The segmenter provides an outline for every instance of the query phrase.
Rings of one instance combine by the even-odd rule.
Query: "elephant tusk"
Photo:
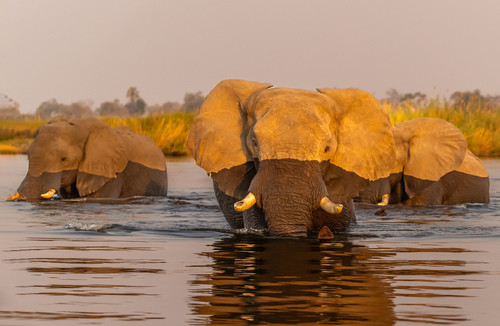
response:
[[[54,189],[50,189],[49,191],[41,195],[41,197],[45,198],[46,199],[50,199],[56,192],[56,190]]]
[[[6,201],[12,201],[18,199],[20,196],[18,192],[15,193],[15,194],[6,199]]]
[[[245,211],[250,208],[256,203],[256,199],[254,195],[250,191],[247,196],[242,200],[235,203],[234,206],[235,210],[241,212]]]
[[[331,214],[338,214],[342,211],[343,207],[343,205],[341,204],[336,204],[331,201],[327,196],[326,196],[321,199],[320,204],[321,208],[327,212]]]
[[[388,195],[390,194],[384,194],[382,197],[382,201],[377,204],[380,206],[384,206],[388,205],[390,196]]]

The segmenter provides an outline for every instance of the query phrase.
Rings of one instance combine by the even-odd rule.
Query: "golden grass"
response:
[[[195,113],[173,113],[175,114],[162,115],[143,118],[102,118],[101,120],[112,126],[124,125],[128,126],[138,133],[144,134],[148,136],[161,148],[163,153],[168,156],[180,156],[189,154],[185,144],[191,125],[196,115]]]
[[[0,143],[0,154],[17,154],[21,153],[21,150],[19,148],[9,145],[1,145]]]
[[[196,115],[195,113],[175,113],[173,114],[161,115],[143,118],[127,118],[105,117],[99,119],[111,126],[126,125],[130,127],[138,133],[144,134],[152,138],[166,156],[180,156],[189,154],[185,145],[189,130],[191,125]],[[15,147],[17,149],[16,153],[25,153],[29,145],[33,140],[37,128],[41,125],[47,123],[47,121],[34,121],[30,120],[16,121],[11,120],[9,121],[0,121],[0,145],[5,149],[0,152],[1,154],[11,153]]]
[[[428,104],[422,107],[417,107],[407,103],[400,105],[394,105],[387,103],[382,104],[383,108],[390,118],[393,124],[400,122],[422,117],[430,117],[439,118],[449,121],[461,130],[468,142],[468,147],[475,155],[485,157],[500,157],[500,108],[482,105],[455,106],[432,99]],[[162,150],[166,156],[180,156],[188,154],[185,144],[190,128],[196,114],[192,113],[176,113],[143,118],[123,118],[105,117],[100,119],[112,126],[127,125],[137,132],[151,137]],[[25,153],[27,148],[33,139],[36,129],[48,121],[26,121],[0,121],[0,144],[18,148],[20,153]],[[4,134],[2,139],[2,130]],[[11,151],[11,148],[5,151]]]
[[[429,104],[423,107],[416,107],[406,102],[401,105],[393,105],[389,103],[383,103],[382,105],[385,111],[389,116],[393,124],[400,122],[423,117],[428,117],[444,119],[455,125],[464,135],[468,143],[469,150],[478,156],[487,157],[496,157],[500,156],[500,108],[483,104],[475,105],[452,105],[435,100],[431,100]]]

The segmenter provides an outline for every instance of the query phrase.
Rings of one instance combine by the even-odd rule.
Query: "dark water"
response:
[[[165,199],[135,198],[127,201],[79,202],[54,201],[38,203],[0,201],[0,325],[277,325],[281,324],[394,325],[438,324],[443,325],[497,325],[500,318],[500,160],[484,160],[491,177],[491,204],[408,209],[403,207],[386,208],[387,216],[373,215],[379,207],[369,205],[357,208],[359,224],[346,235],[338,236],[330,243],[320,243],[313,239],[304,240],[276,239],[232,233],[217,207],[210,179],[191,160],[168,162],[170,198]],[[25,156],[0,156],[0,199],[12,195],[26,173],[27,161]]]

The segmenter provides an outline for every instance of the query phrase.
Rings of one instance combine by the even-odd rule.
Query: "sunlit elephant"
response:
[[[21,199],[33,200],[37,199],[50,198],[56,195],[65,198],[89,197],[96,198],[121,198],[135,196],[167,196],[167,175],[165,158],[162,152],[148,136],[136,134],[131,128],[124,126],[112,127],[94,118],[70,121],[59,118],[55,118],[47,124],[40,127],[34,141],[28,149],[29,168],[26,177],[19,187],[17,193],[8,200]]]
[[[467,148],[467,143],[463,135],[458,128],[445,120],[433,118],[420,118],[396,124],[393,128],[394,137],[396,146],[396,163],[389,177],[372,182],[370,187],[362,191],[360,195],[361,200],[365,202],[377,203],[381,205],[401,203],[412,206],[429,205],[471,203],[489,203],[489,179],[487,171],[483,165]]]
[[[336,232],[346,230],[355,220],[352,198],[371,181],[388,176],[394,160],[395,152],[390,122],[377,100],[365,91],[351,89],[318,89],[318,92],[284,88],[270,88],[271,85],[239,80],[223,80],[207,96],[192,126],[186,145],[197,162],[213,178],[216,196],[224,216],[232,228],[263,229],[267,227],[270,235],[281,236],[306,236],[309,230],[316,230],[326,225]]]

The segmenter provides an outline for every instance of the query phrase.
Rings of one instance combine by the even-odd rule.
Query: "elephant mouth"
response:
[[[343,209],[343,205],[330,200],[327,187],[323,179],[320,162],[314,161],[301,161],[292,159],[274,160],[260,160],[258,169],[248,188],[246,196],[241,200],[234,203],[234,209],[240,213],[251,209],[254,205],[263,211],[270,235],[287,236],[306,236],[308,231],[313,227],[313,216],[316,211],[323,211],[328,216],[339,216]]]
[[[15,200],[20,201],[40,201],[61,198],[61,180],[62,172],[45,172],[38,176],[34,176],[28,173],[14,195],[10,196],[7,200],[11,201]]]

